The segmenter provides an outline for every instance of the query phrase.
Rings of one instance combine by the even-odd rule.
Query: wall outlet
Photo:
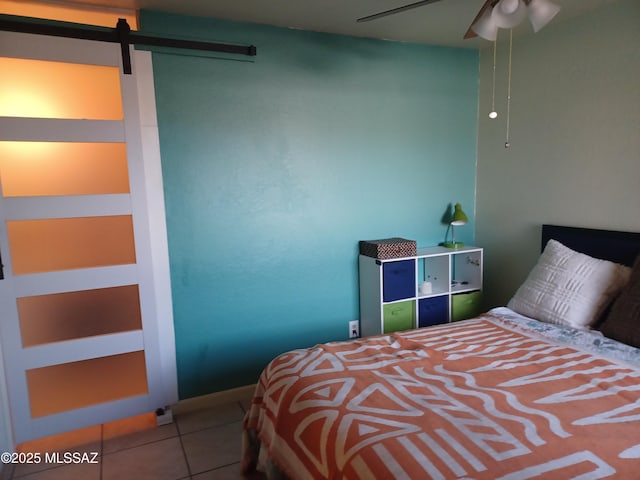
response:
[[[359,320],[353,320],[349,322],[349,338],[355,338],[359,337],[360,333],[359,332]]]
[[[156,415],[157,425],[160,426],[172,423],[173,419],[172,411],[170,406],[166,406],[163,408],[159,408],[155,411]]]

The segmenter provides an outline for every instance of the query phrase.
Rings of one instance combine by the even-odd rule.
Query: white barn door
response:
[[[122,75],[120,45],[63,38],[0,32],[0,252],[4,266],[0,283],[0,331],[14,438],[18,442],[151,411],[177,401],[177,386],[164,213],[150,53],[132,51],[133,75]]]

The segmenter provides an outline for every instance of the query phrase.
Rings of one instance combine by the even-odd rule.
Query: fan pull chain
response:
[[[498,115],[495,109],[495,98],[496,76],[496,60],[497,44],[497,40],[494,40],[493,45],[493,64],[492,93],[491,110],[489,114],[489,119],[495,119]]]
[[[509,46],[508,74],[508,83],[507,102],[506,125],[506,135],[505,148],[510,148],[510,114],[511,92],[511,85],[512,63],[512,48],[513,42],[512,29],[510,29]]]

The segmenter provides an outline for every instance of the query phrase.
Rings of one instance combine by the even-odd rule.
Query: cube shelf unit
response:
[[[480,306],[483,276],[483,248],[468,246],[456,249],[441,247],[418,248],[416,256],[390,259],[380,259],[359,255],[360,310],[360,327],[362,336],[367,336],[457,321],[472,317],[480,313]],[[430,287],[424,286],[425,282],[430,283]]]

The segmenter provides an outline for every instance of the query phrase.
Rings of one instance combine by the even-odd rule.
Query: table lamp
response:
[[[454,207],[454,211],[449,222],[451,226],[451,242],[444,242],[443,246],[449,248],[460,248],[464,247],[464,243],[455,241],[454,227],[457,226],[465,225],[468,221],[467,215],[463,211],[460,203],[456,203]]]

